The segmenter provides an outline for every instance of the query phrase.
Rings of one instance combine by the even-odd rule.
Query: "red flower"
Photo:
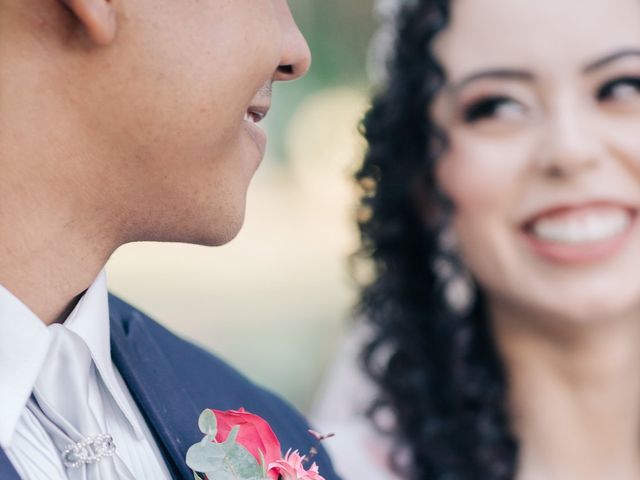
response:
[[[218,428],[215,440],[222,444],[227,438],[231,430],[236,426],[240,427],[236,441],[250,452],[260,464],[264,458],[266,468],[272,463],[282,459],[281,446],[275,434],[267,422],[259,416],[250,413],[242,409],[226,411],[212,410],[216,417]],[[277,480],[279,476],[274,472],[270,472],[268,477],[273,480]]]

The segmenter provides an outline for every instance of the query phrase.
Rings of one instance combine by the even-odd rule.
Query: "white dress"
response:
[[[359,324],[348,333],[339,350],[323,384],[320,388],[310,415],[312,422],[323,434],[335,433],[335,437],[326,440],[323,444],[330,454],[337,472],[346,480],[400,480],[400,477],[391,471],[388,460],[391,447],[391,440],[378,432],[366,415],[366,411],[376,395],[376,388],[360,367],[359,354],[368,337],[369,331],[365,326]]]

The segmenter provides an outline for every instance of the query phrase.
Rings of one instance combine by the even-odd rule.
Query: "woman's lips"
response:
[[[636,222],[637,211],[624,205],[609,203],[592,203],[579,206],[560,206],[540,213],[524,224],[521,230],[527,242],[535,253],[551,261],[566,264],[582,264],[600,261],[616,254],[624,247]]]

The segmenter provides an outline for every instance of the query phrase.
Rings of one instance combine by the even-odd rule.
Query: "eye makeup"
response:
[[[596,96],[598,101],[625,101],[633,98],[637,100],[640,98],[640,75],[636,76],[630,75],[625,75],[606,82],[603,86],[598,89]]]
[[[464,106],[462,110],[462,118],[465,123],[472,124],[483,120],[494,119],[514,119],[525,113],[526,109],[523,105],[508,96],[502,95],[493,95],[483,97]]]

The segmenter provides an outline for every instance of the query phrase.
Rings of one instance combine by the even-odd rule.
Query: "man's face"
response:
[[[104,193],[121,217],[122,233],[129,240],[178,241],[214,245],[225,243],[236,235],[243,221],[247,187],[264,154],[264,134],[252,121],[268,111],[272,81],[296,79],[307,71],[310,61],[308,48],[292,17],[286,0],[112,0],[117,16],[117,37],[113,44],[87,52],[69,54],[59,69],[60,81],[69,85],[64,96],[68,108],[83,119],[83,134],[94,143]]]

